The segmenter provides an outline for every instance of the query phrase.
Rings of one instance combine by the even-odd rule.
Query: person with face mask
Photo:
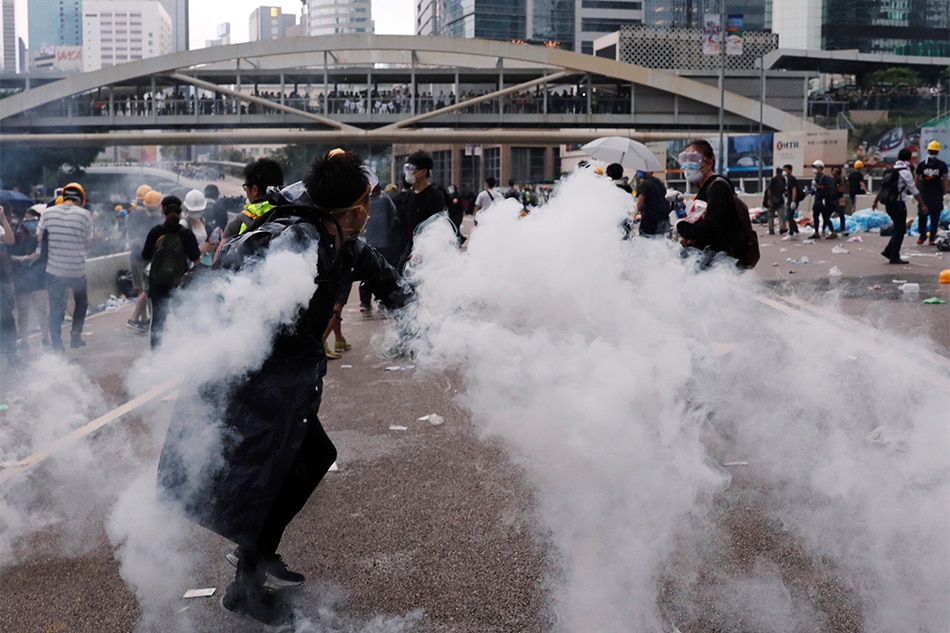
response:
[[[929,242],[931,246],[935,245],[938,231],[938,223],[943,207],[943,199],[945,194],[950,194],[950,179],[948,179],[948,165],[937,157],[942,147],[938,141],[934,140],[927,144],[928,155],[926,160],[918,163],[915,172],[915,186],[919,189],[921,197],[925,201],[927,212],[922,209],[918,209],[918,221],[919,237],[916,244],[922,245],[928,234],[928,218],[930,223],[929,234]]]
[[[824,172],[825,164],[820,160],[814,160],[812,169],[814,176],[811,189],[814,197],[813,210],[813,233],[810,239],[821,239],[823,230],[830,232],[825,239],[836,239],[838,235],[831,220],[831,214],[837,207],[837,188],[832,177]]]
[[[152,228],[162,223],[161,201],[163,196],[160,192],[150,189],[144,195],[142,203],[130,212],[128,218],[128,236],[131,270],[133,282],[133,291],[137,293],[136,301],[131,317],[127,322],[127,327],[137,332],[144,334],[149,332],[150,320],[148,312],[149,304],[147,294],[147,276],[145,272],[146,263],[142,258],[141,254],[147,235]]]
[[[20,350],[25,351],[29,349],[28,339],[30,328],[30,316],[31,310],[37,320],[41,330],[43,348],[50,348],[49,327],[49,311],[45,280],[46,259],[40,246],[37,236],[40,214],[36,208],[30,208],[24,214],[23,220],[15,233],[15,243],[10,249],[14,270],[14,287],[16,299],[18,333]]]
[[[305,576],[288,568],[277,552],[286,528],[308,500],[337,457],[337,450],[320,423],[319,414],[327,365],[323,335],[336,312],[341,289],[354,280],[364,280],[371,291],[389,308],[398,308],[410,298],[395,271],[376,250],[358,238],[367,223],[371,194],[377,180],[358,154],[337,149],[315,159],[303,181],[282,189],[279,204],[241,235],[227,242],[218,256],[219,274],[227,274],[227,268],[240,268],[244,256],[254,259],[263,255],[254,245],[275,243],[264,239],[274,232],[295,230],[295,248],[316,250],[318,276],[314,293],[292,323],[275,329],[262,364],[223,384],[205,384],[192,396],[220,414],[221,433],[229,448],[224,454],[209,445],[207,455],[197,455],[192,434],[206,433],[205,423],[183,413],[173,415],[158,467],[159,498],[197,523],[238,544],[226,557],[237,570],[220,603],[225,610],[279,630],[291,630],[295,616],[291,603],[279,589],[303,585]],[[203,472],[190,479],[181,477],[191,463],[203,463],[204,459],[223,461],[216,473]],[[178,405],[186,412],[196,406],[180,397]],[[221,310],[242,311],[239,298],[234,306],[222,305]]]
[[[701,251],[699,268],[706,268],[723,254],[735,257],[743,235],[736,208],[734,189],[728,179],[715,173],[715,154],[710,144],[702,139],[691,143],[677,157],[690,186],[699,188],[692,208],[684,219],[675,225],[684,247]]]
[[[446,209],[446,202],[440,189],[432,184],[430,180],[432,175],[433,161],[431,155],[419,150],[408,157],[404,166],[404,180],[412,186],[404,206],[401,210],[400,222],[407,235],[406,246],[397,266],[397,270],[402,271],[410,258],[413,246],[413,236],[417,227],[430,217]]]

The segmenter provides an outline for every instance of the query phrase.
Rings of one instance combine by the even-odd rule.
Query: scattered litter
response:
[[[399,425],[390,425],[388,430],[395,431],[404,431],[408,430],[408,427]]]
[[[776,262],[774,264],[773,262],[773,267],[778,267],[780,263]]]
[[[780,252],[786,252],[787,250],[786,248],[782,248],[781,247]]]
[[[427,421],[436,426],[442,425],[444,423],[444,419],[442,416],[433,413],[421,417],[416,420],[419,421]]]
[[[903,452],[906,448],[907,443],[901,432],[893,426],[886,425],[882,425],[871,431],[865,438],[867,442],[883,447],[889,447],[899,452]]]
[[[833,247],[831,252],[835,254],[848,254],[849,252],[846,248],[840,245],[837,245]]]
[[[8,405],[0,404],[0,411],[4,411],[9,409]]]
[[[807,239],[802,241],[802,244],[814,244],[815,242],[815,241],[811,239]]]
[[[905,283],[900,286],[900,291],[906,294],[919,293],[920,288],[918,283],[911,282]]]
[[[800,260],[793,258],[787,258],[787,262],[796,264],[801,262]]]
[[[850,361],[857,361],[859,357],[851,355],[853,356],[849,356],[846,358]]]
[[[331,472],[335,472],[339,471],[339,467],[336,461],[335,460],[331,466],[330,465],[329,471]]]
[[[347,364],[345,364],[340,366],[342,368],[353,368],[353,365]]]
[[[942,253],[907,253],[906,255],[910,257],[938,257],[938,258],[942,257]]]
[[[881,291],[882,289],[883,288],[879,285],[876,285],[868,287],[869,290]]]
[[[863,239],[859,236],[855,236],[848,239],[849,242],[862,243]]]
[[[210,597],[214,595],[217,589],[213,587],[211,588],[191,589],[186,591],[182,597],[184,599],[196,598],[203,597]]]
[[[743,461],[733,461],[729,462],[726,462],[722,464],[724,467],[741,466],[749,466],[749,462]]]
[[[841,277],[843,273],[842,272],[837,266],[833,266],[829,271],[829,276],[832,277]]]
[[[897,284],[902,284],[907,283],[907,280],[901,279],[892,279],[892,283]]]
[[[187,605],[179,609],[177,613],[180,614],[190,609],[190,605]]]
[[[387,371],[404,371],[414,369],[415,365],[400,365],[398,366],[389,366],[384,369]]]
[[[791,270],[790,269],[789,274],[795,274],[796,272],[797,271]]]
[[[809,264],[812,262],[811,261],[807,256],[803,256],[801,259],[801,263],[805,264]]]
[[[938,297],[931,297],[924,300],[921,303],[934,305],[935,304],[946,304],[946,301]]]

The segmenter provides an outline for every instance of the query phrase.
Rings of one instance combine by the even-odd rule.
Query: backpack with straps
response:
[[[757,235],[752,227],[749,207],[736,195],[731,183],[728,179],[722,176],[717,176],[730,187],[732,192],[740,229],[740,233],[733,242],[733,247],[729,250],[729,255],[737,259],[737,266],[744,269],[751,269],[755,267],[760,259],[760,249]]]
[[[150,284],[168,287],[177,287],[181,281],[189,266],[179,234],[181,230],[174,232],[169,232],[162,235],[157,239],[151,262],[148,279]]]
[[[878,195],[878,201],[886,205],[895,203],[900,201],[901,186],[900,169],[896,168],[892,168],[885,171],[884,175],[881,182],[881,186]]]

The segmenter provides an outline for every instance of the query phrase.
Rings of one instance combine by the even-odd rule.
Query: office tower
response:
[[[821,31],[822,48],[826,50],[857,50],[864,53],[891,53],[905,55],[940,56],[950,56],[950,2],[946,0],[866,0],[856,3],[845,0],[825,0]]]
[[[2,0],[2,14],[0,14],[2,35],[2,69],[16,72],[17,68],[16,60],[17,46],[15,28],[15,7],[14,0]]]
[[[160,3],[149,0],[84,0],[83,59],[85,72],[104,67],[172,53],[173,49],[173,26],[171,18]]]
[[[229,45],[231,43],[230,22],[220,23],[216,28],[216,38],[212,40],[206,40],[205,46],[208,47]]]
[[[159,0],[171,19],[173,32],[173,52],[177,52],[189,50],[189,19],[188,0]]]
[[[307,26],[305,30],[306,35],[314,36],[336,34],[374,33],[374,23],[371,16],[371,0],[303,0],[306,6]]]
[[[287,38],[287,29],[296,25],[296,17],[292,14],[284,14],[279,6],[260,6],[249,15],[249,40],[254,41],[281,39]]]
[[[83,45],[82,16],[82,0],[28,0],[28,45],[31,50],[36,51],[43,47],[68,46],[79,46]]]
[[[718,14],[721,10],[718,0],[643,0],[644,22],[646,26],[661,28],[702,28],[704,14],[709,13]],[[745,30],[762,31],[771,30],[772,14],[772,0],[726,0],[725,9],[727,14],[743,14]],[[792,2],[785,0],[784,4],[792,10],[804,14],[807,0]]]

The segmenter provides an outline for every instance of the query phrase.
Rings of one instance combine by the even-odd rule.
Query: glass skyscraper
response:
[[[825,0],[822,19],[821,36],[822,48],[826,50],[857,50],[863,53],[891,53],[905,55],[938,56],[950,56],[950,0],[864,0],[858,3],[847,0]]]
[[[30,49],[37,50],[45,46],[79,46],[83,45],[82,30],[82,0],[29,0],[27,5],[28,13],[28,33]]]

